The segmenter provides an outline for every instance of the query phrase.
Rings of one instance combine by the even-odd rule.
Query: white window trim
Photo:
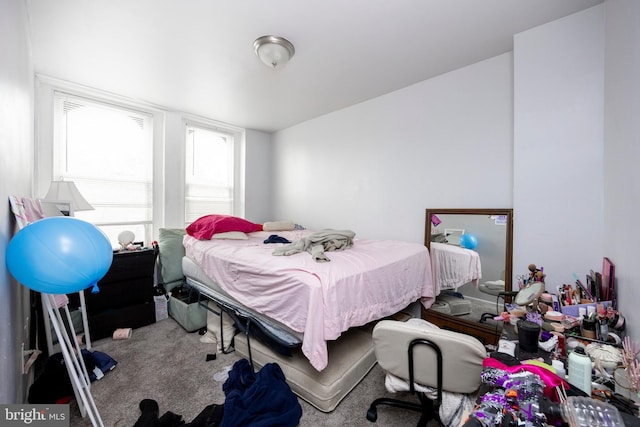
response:
[[[150,103],[129,98],[43,75],[37,74],[35,78],[35,148],[33,192],[37,197],[44,197],[49,187],[53,174],[53,93],[57,90],[131,109],[149,113],[153,115],[153,221],[152,234],[157,237],[159,227],[180,227],[184,225],[184,190],[186,123],[234,134],[234,199],[233,214],[240,217],[245,217],[245,187],[246,129],[192,114],[175,111]]]
[[[35,159],[34,194],[38,197],[44,197],[48,189],[53,176],[53,142],[54,92],[58,91],[100,102],[111,104],[118,107],[134,110],[149,114],[153,117],[153,235],[157,235],[157,229],[164,224],[165,208],[165,188],[163,172],[164,156],[164,145],[165,109],[149,103],[134,100],[106,92],[42,75],[36,75],[35,84],[36,111],[35,118],[36,127],[35,132]]]
[[[245,184],[244,180],[245,172],[245,139],[246,133],[244,129],[198,116],[189,114],[182,114],[182,146],[186,147],[186,130],[187,126],[194,126],[232,135],[234,139],[234,170],[233,185],[234,189],[233,200],[233,210],[232,215],[240,217],[244,217],[245,213]],[[183,223],[185,219],[184,192],[184,185],[183,188],[181,214]],[[182,180],[184,181],[186,162],[183,148],[182,169]],[[188,226],[187,221],[184,226]]]

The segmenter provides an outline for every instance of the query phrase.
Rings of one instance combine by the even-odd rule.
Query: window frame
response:
[[[35,105],[34,164],[32,194],[36,197],[44,197],[48,190],[53,176],[53,140],[54,136],[53,123],[53,94],[55,89],[73,95],[151,114],[153,118],[153,201],[152,236],[157,236],[160,227],[180,228],[188,225],[185,221],[185,162],[186,122],[230,134],[234,136],[234,193],[233,214],[240,217],[245,217],[246,171],[246,129],[192,114],[173,110],[158,105],[136,100],[36,73],[35,80]]]
[[[245,147],[245,133],[244,129],[194,115],[186,114],[182,114],[182,159],[181,178],[183,183],[182,188],[182,209],[181,216],[184,226],[187,227],[191,222],[186,220],[186,148],[187,126],[197,127],[228,135],[233,138],[233,196],[232,211],[231,215],[244,217],[245,211],[244,197],[245,193],[244,179],[245,173],[244,167]]]
[[[83,98],[90,102],[104,103],[113,107],[138,112],[152,117],[152,217],[151,224],[147,225],[148,221],[141,222],[148,230],[150,240],[157,235],[158,228],[164,223],[164,191],[163,165],[164,139],[164,110],[151,104],[131,100],[127,98],[79,85],[36,74],[35,83],[36,112],[34,175],[33,193],[39,197],[44,197],[54,176],[54,93],[59,92],[75,97]],[[123,222],[118,225],[127,225]],[[144,243],[150,245],[151,241]]]

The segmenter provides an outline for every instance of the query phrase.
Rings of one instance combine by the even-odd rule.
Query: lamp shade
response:
[[[295,53],[295,49],[292,43],[281,37],[267,35],[256,39],[254,43],[254,49],[256,54],[264,64],[272,68],[277,68],[282,66],[288,62],[292,58]]]
[[[74,212],[77,211],[94,210],[94,208],[80,193],[73,181],[65,181],[61,180],[59,181],[52,181],[49,189],[45,197],[46,200],[67,201],[71,202],[71,207]]]

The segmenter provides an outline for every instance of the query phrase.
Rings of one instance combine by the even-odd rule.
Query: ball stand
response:
[[[104,427],[104,425],[90,391],[90,384],[89,375],[87,371],[78,341],[75,338],[76,335],[70,313],[67,304],[60,306],[56,304],[55,295],[42,293],[50,321],[53,326],[58,339],[77,402],[81,413],[83,417],[88,414],[93,426],[97,426]],[[62,317],[61,310],[65,312],[67,323],[74,338],[73,345],[68,332],[64,325]]]

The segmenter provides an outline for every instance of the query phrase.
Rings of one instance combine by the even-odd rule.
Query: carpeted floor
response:
[[[496,306],[496,302],[490,302],[477,299],[470,299],[471,303],[471,311],[469,314],[461,316],[460,317],[473,322],[478,322],[484,313],[500,313],[502,310],[502,306]],[[485,320],[485,324],[492,327],[496,325],[497,322],[490,318]]]
[[[104,426],[133,426],[140,415],[138,404],[143,399],[153,399],[158,402],[161,414],[168,411],[181,415],[186,423],[190,422],[210,403],[220,404],[224,403],[223,381],[216,381],[215,374],[223,372],[240,358],[234,353],[217,355],[215,360],[207,361],[207,355],[215,353],[215,345],[200,343],[198,333],[187,333],[171,318],[134,330],[130,340],[114,340],[108,338],[94,342],[92,350],[106,353],[118,362],[116,368],[101,379],[91,384],[91,392]],[[379,397],[399,397],[412,402],[418,399],[408,394],[389,394],[384,387],[384,374],[377,364],[356,388],[330,413],[321,412],[303,400],[298,399],[304,411],[299,426],[415,426],[420,416],[415,412],[384,406],[379,409],[377,423],[371,423],[365,418],[370,402]],[[74,400],[71,406],[71,427],[92,426],[89,417],[82,418]]]

